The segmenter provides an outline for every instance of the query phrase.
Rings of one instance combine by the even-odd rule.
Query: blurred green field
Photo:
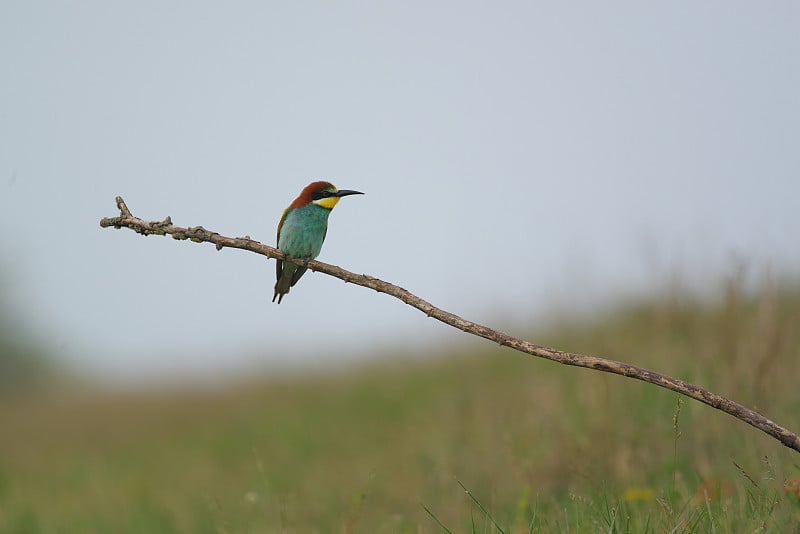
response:
[[[96,392],[9,394],[0,400],[0,533],[171,533],[363,532],[368,533],[505,532],[800,532],[800,497],[793,485],[800,477],[800,455],[734,418],[688,399],[679,406],[674,393],[628,379],[551,363],[465,337],[462,346],[321,376],[275,378],[218,391],[150,392],[124,395]],[[772,286],[750,296],[732,283],[717,302],[701,304],[680,296],[627,305],[598,317],[554,328],[529,340],[567,350],[612,357],[692,381],[756,409],[794,431],[800,431],[800,292],[796,287]]]

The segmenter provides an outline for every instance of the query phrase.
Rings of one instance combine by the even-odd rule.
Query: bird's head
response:
[[[341,197],[363,193],[351,190],[339,190],[329,182],[323,181],[318,181],[310,184],[304,188],[300,195],[292,204],[292,208],[301,207],[312,203],[327,209],[333,209]]]

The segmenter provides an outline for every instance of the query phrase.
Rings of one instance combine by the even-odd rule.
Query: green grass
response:
[[[466,338],[459,350],[375,365],[333,375],[273,379],[218,391],[12,396],[0,400],[0,532],[218,533],[305,532],[426,533],[632,532],[797,532],[800,527],[800,499],[783,486],[800,478],[800,455],[732,417],[665,390],[619,377],[555,364]],[[582,323],[562,325],[532,340],[567,350],[611,357],[684,378],[757,409],[796,432],[800,427],[800,292],[785,288],[747,296],[732,285],[719,303],[702,305],[682,297],[632,305]]]

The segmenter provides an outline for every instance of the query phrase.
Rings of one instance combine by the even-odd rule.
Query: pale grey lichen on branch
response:
[[[272,259],[281,259],[376,291],[387,294],[450,326],[521,352],[566,365],[588,368],[639,380],[679,393],[722,411],[768,434],[793,450],[800,452],[800,437],[751,409],[688,382],[629,364],[599,357],[562,351],[521,340],[505,333],[465,319],[436,307],[405,289],[368,275],[359,275],[336,266],[314,260],[287,258],[277,249],[251,239],[247,236],[236,238],[226,237],[199,226],[184,228],[173,225],[170,216],[159,222],[148,222],[133,216],[121,197],[115,199],[121,216],[101,219],[100,227],[128,228],[142,235],[169,235],[178,240],[189,240],[199,243],[206,242],[214,244],[217,250],[227,247],[248,250]]]

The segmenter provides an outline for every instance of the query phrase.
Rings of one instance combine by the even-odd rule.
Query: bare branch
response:
[[[800,452],[800,437],[749,408],[688,382],[643,368],[621,362],[594,356],[567,352],[527,342],[491,328],[465,319],[436,307],[403,288],[368,275],[359,275],[336,266],[313,260],[286,258],[279,250],[251,239],[247,236],[236,238],[226,237],[199,226],[186,228],[175,226],[169,217],[159,222],[147,222],[133,216],[120,196],[115,200],[120,211],[120,217],[104,218],[100,221],[100,227],[129,228],[142,235],[171,235],[174,239],[213,243],[219,251],[225,247],[248,250],[270,258],[288,261],[337,278],[358,285],[392,296],[434,318],[448,325],[518,351],[566,365],[589,368],[639,380],[679,393],[722,411],[768,434],[793,450]]]

